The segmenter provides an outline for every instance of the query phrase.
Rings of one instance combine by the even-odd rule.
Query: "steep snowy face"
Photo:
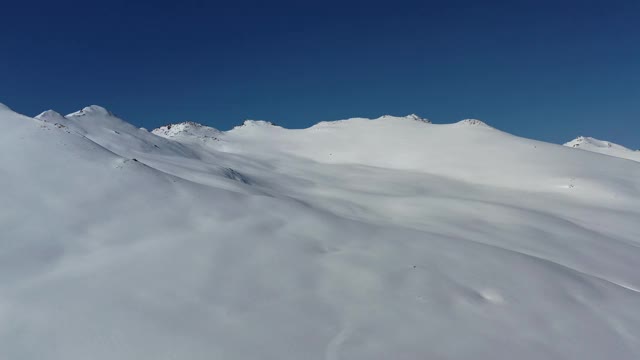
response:
[[[189,123],[154,133],[142,131],[105,111],[84,110],[69,118],[67,128],[0,108],[0,320],[0,358],[29,360],[240,359],[328,359],[379,360],[440,359],[465,360],[523,359],[637,360],[640,356],[640,294],[640,226],[640,163],[516,137],[487,126],[433,125],[405,117],[388,117],[327,122],[306,129],[290,130],[256,121],[216,135],[217,141],[193,141],[211,130]]]
[[[220,131],[214,128],[206,126],[193,122],[181,122],[183,123],[171,124],[152,130],[152,133],[159,136],[167,138],[180,137],[194,137],[200,139],[216,139],[220,135]]]
[[[590,137],[581,136],[573,140],[564,144],[564,146],[598,153],[627,159],[631,160],[640,161],[640,151],[634,151],[623,146],[607,141],[600,140]]]

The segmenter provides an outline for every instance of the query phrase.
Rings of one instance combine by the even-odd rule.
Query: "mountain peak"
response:
[[[207,126],[194,122],[188,121],[186,122],[166,125],[153,130],[152,131],[153,134],[163,137],[188,136],[194,136],[200,138],[214,138],[220,134],[220,131],[212,127]]]
[[[382,115],[379,119],[405,119],[409,120],[422,122],[427,123],[431,123],[431,121],[425,118],[423,118],[415,114],[410,114],[406,116]]]
[[[405,118],[416,121],[419,121],[427,123],[431,123],[431,121],[429,119],[423,118],[415,114],[410,114],[406,116],[405,117]]]
[[[573,140],[564,144],[564,146],[577,149],[599,153],[631,160],[640,161],[639,153],[623,146],[608,141],[600,140],[591,137],[579,136]]]
[[[6,104],[0,103],[0,110],[11,111],[12,111],[12,109],[5,105]]]
[[[88,106],[83,108],[83,109],[67,115],[67,117],[76,117],[83,116],[89,114],[97,114],[107,116],[113,116],[113,114],[105,108],[97,105],[92,105]]]
[[[275,126],[275,124],[269,121],[259,120],[245,120],[241,126]]]
[[[46,110],[38,115],[34,117],[34,118],[45,121],[46,122],[56,122],[61,121],[66,119],[64,116],[57,112],[53,110]]]
[[[587,142],[589,138],[584,136],[579,136],[574,139],[570,141],[563,144],[564,146],[576,148],[576,147],[580,147],[583,144]]]
[[[482,121],[477,119],[465,119],[455,123],[461,125],[474,126],[491,127]]]
[[[603,149],[614,148],[620,150],[630,151],[632,150],[623,146],[603,140],[599,140],[591,137],[579,136],[573,140],[564,144],[564,146],[575,148],[582,148],[586,147],[595,148],[599,148]]]

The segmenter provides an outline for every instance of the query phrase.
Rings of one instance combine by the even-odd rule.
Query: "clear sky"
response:
[[[521,136],[561,143],[580,135],[592,136],[640,149],[640,0],[432,1],[253,1],[239,0],[217,1],[4,1],[0,13],[0,102],[30,116],[50,108],[66,114],[90,104],[102,105],[135,125],[153,128],[166,123],[192,120],[225,130],[247,118],[269,120],[290,128],[306,127],[323,120],[416,113],[439,124],[467,118],[480,118],[493,126]]]

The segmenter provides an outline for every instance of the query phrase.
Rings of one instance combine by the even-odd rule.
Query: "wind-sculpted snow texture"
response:
[[[262,121],[251,121],[225,132],[188,122],[148,132],[130,125],[97,105],[66,116],[49,111],[31,119],[0,105],[0,348],[1,359],[39,360],[166,359],[399,359],[582,359],[639,359],[640,351],[640,163],[509,135],[474,119],[447,125],[432,124],[415,116],[323,122],[307,129],[290,130]]]

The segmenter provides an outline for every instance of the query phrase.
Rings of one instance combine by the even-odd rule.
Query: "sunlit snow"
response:
[[[120,119],[102,107],[92,106],[66,116],[50,111],[32,119],[0,106],[0,358],[21,360],[182,359],[363,359],[522,359],[640,359],[640,162],[513,136],[473,119],[443,126],[415,116],[327,121],[305,129],[288,129],[263,121],[253,121],[224,132],[194,123],[181,123],[147,132]]]

